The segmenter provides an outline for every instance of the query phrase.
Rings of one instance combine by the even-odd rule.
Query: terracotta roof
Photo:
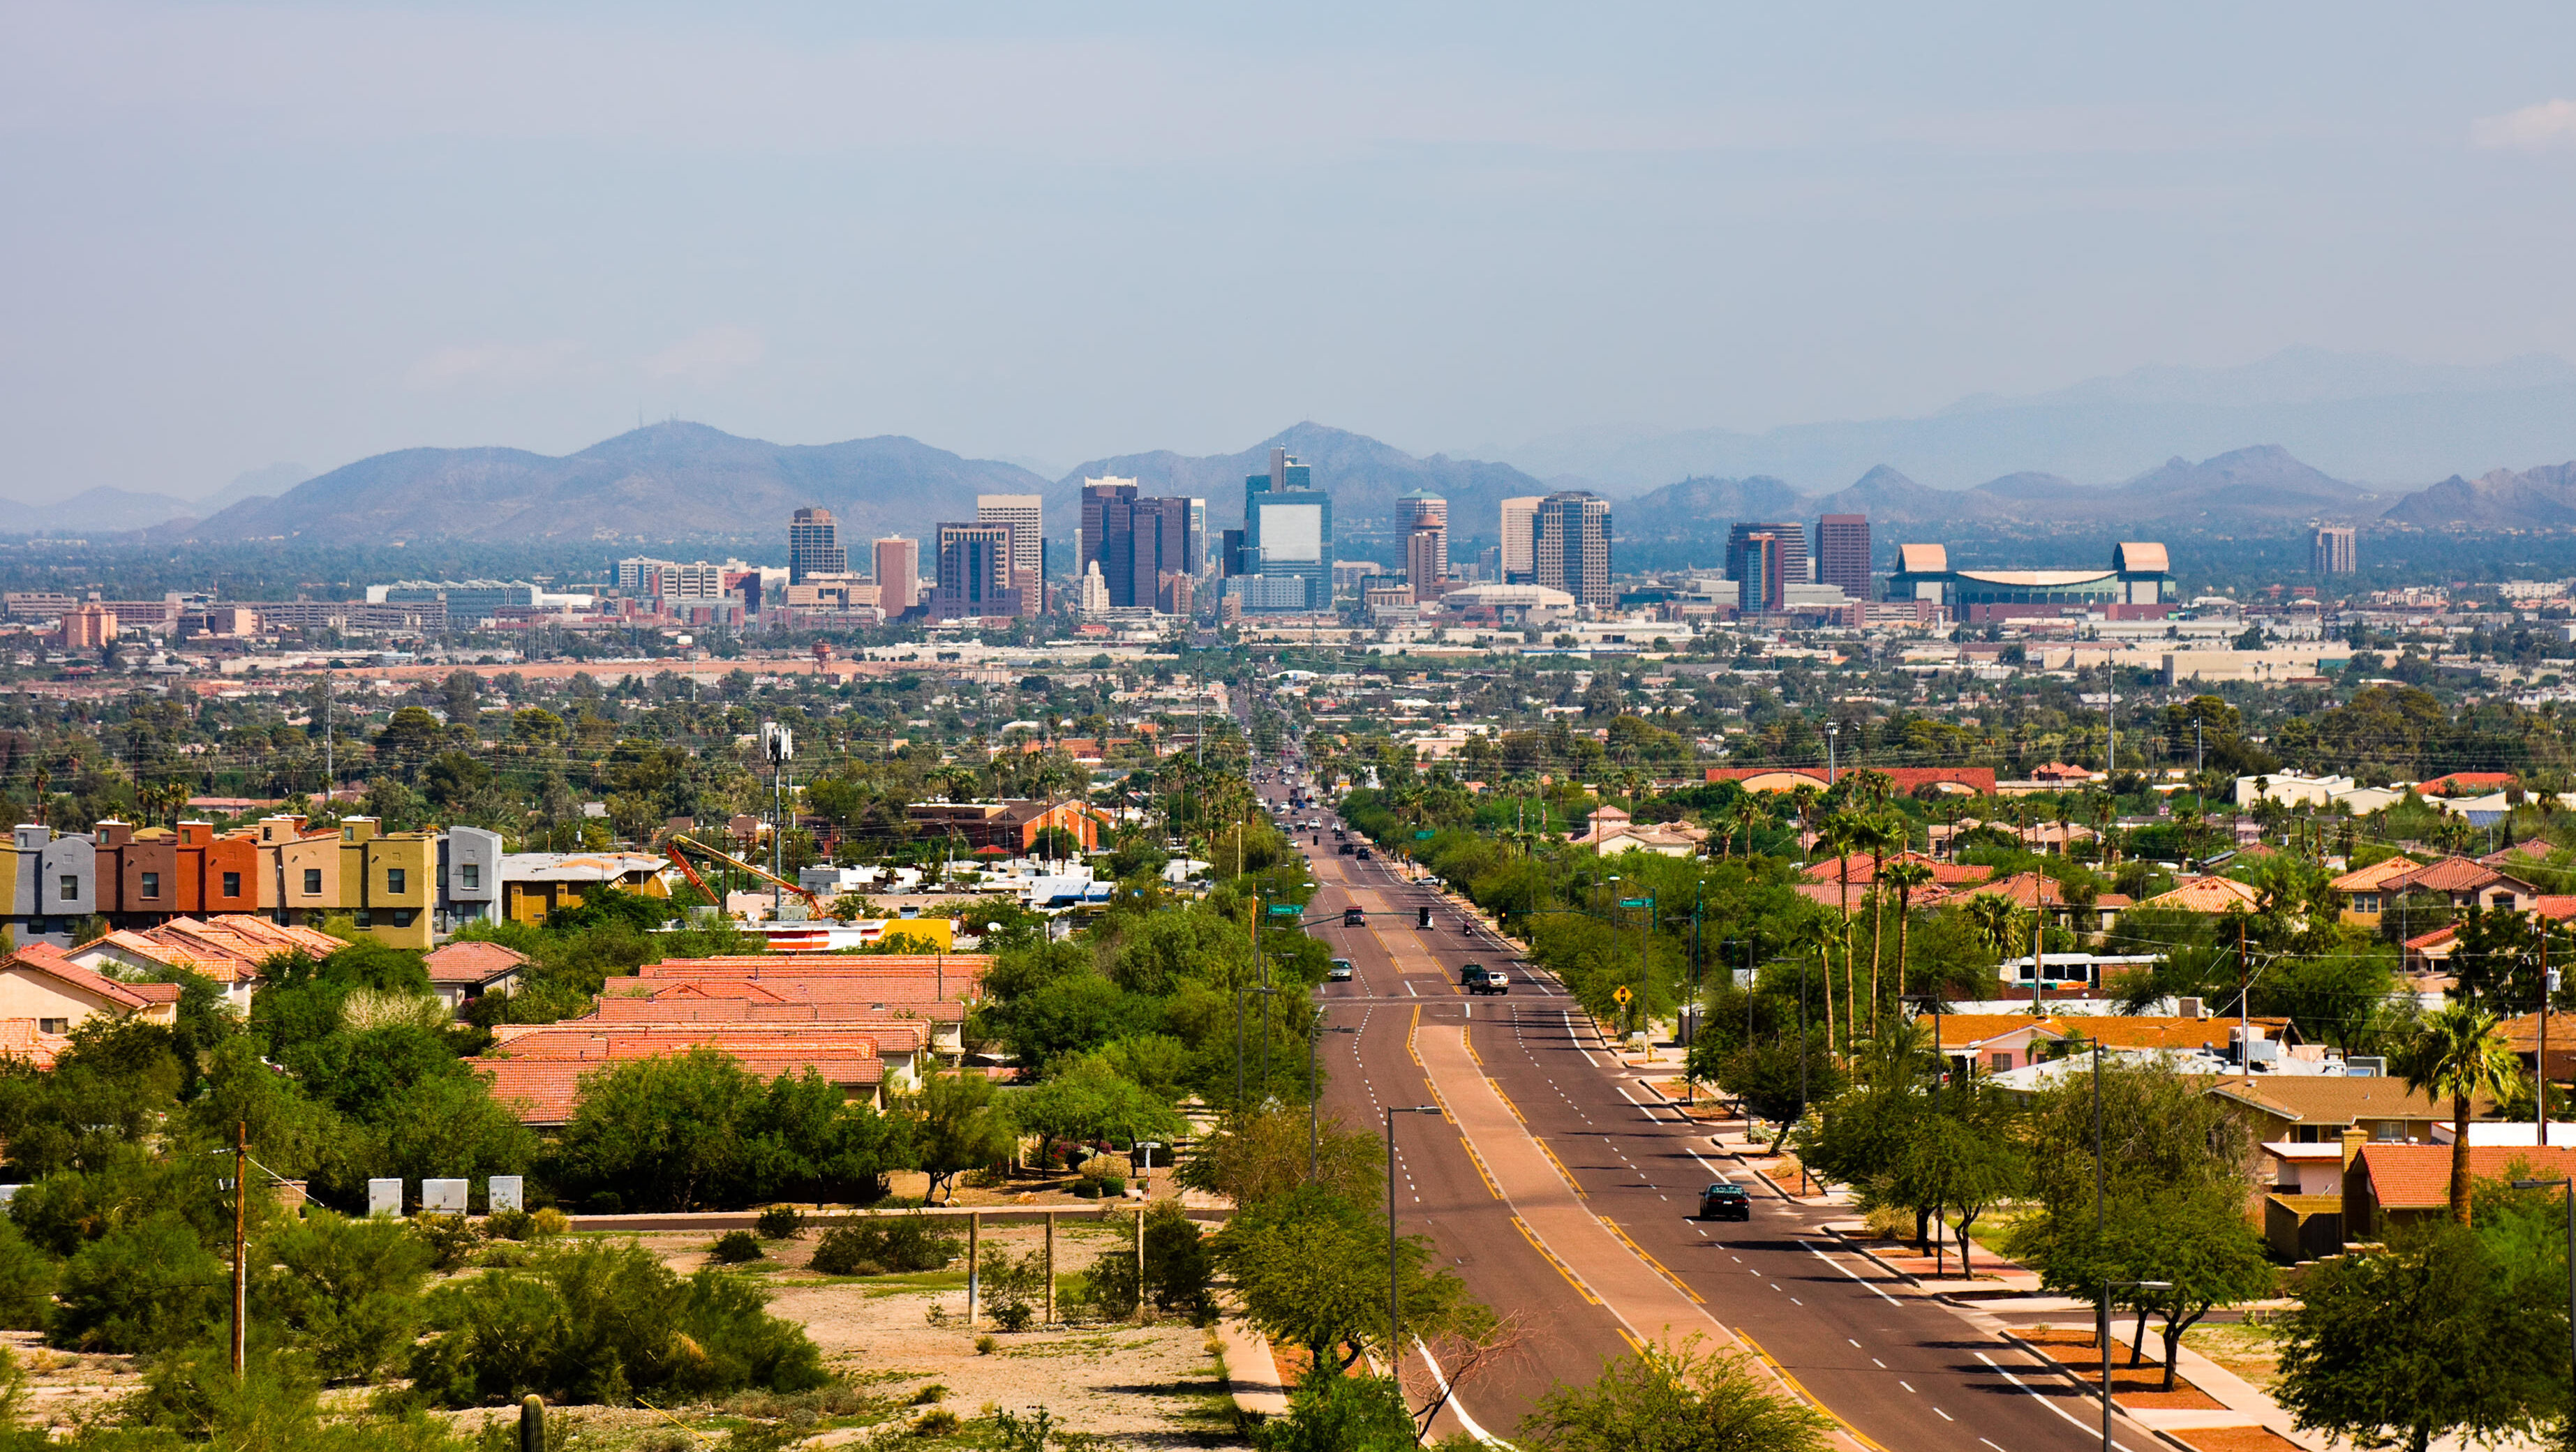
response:
[[[703,1044],[724,1052],[763,1079],[810,1070],[844,1089],[878,1084],[884,1075],[873,1034],[836,1029],[793,1030],[751,1025],[555,1025],[528,1026],[534,1031],[512,1035],[473,1066],[490,1079],[496,1099],[522,1102],[521,1119],[532,1124],[561,1124],[571,1117],[581,1075],[608,1063],[680,1054]]]
[[[935,1017],[918,1015],[905,1017],[896,1012],[856,1006],[806,1002],[774,1002],[735,998],[655,998],[603,998],[592,1015],[561,1021],[566,1025],[607,1028],[648,1025],[744,1024],[749,1025],[821,1025],[833,1032],[862,1032],[872,1037],[881,1054],[917,1052],[928,1040]]]
[[[495,942],[467,940],[451,942],[425,955],[422,961],[433,983],[478,986],[513,973],[530,961],[526,956]]]
[[[1970,1049],[1990,1040],[2007,1036],[2017,1031],[2035,1029],[2050,1037],[2057,1036],[2048,1032],[2051,1021],[2026,1014],[1944,1014],[1939,1016],[1940,1044],[1943,1049],[1955,1051]]]
[[[39,941],[19,949],[5,965],[22,967],[54,978],[130,1012],[155,1002],[175,1002],[179,994],[176,984],[130,984],[107,977],[72,961],[61,949]]]
[[[807,980],[836,976],[947,978],[980,979],[992,966],[993,956],[983,953],[854,955],[790,953],[786,954],[732,955],[690,959],[666,959],[640,968],[638,976],[655,979],[749,977],[778,974]]]
[[[2380,1208],[2387,1210],[2426,1210],[2447,1207],[2454,1146],[2374,1143],[2362,1147],[2358,1163]],[[2552,1178],[2576,1173],[2576,1148],[2527,1146],[2472,1146],[2468,1152],[2472,1179],[2501,1179],[2518,1164],[2530,1170],[2533,1178]]]
[[[1980,883],[1992,878],[1994,869],[1989,865],[1956,863],[1938,860],[1921,853],[1909,851],[1886,859],[1889,866],[1901,861],[1916,863],[1934,869],[1934,882],[1946,885]],[[1851,883],[1857,888],[1874,881],[1872,862],[1866,854],[1855,853],[1843,858],[1827,860],[1809,865],[1803,874],[1807,881],[1840,885],[1843,862],[1849,862]]]
[[[1909,794],[1924,786],[1947,784],[1961,786],[1976,792],[1991,794],[1995,786],[1995,774],[1991,767],[1872,767],[1867,768],[1888,776],[1897,792]],[[1709,783],[1788,777],[1802,778],[1821,788],[1828,786],[1828,769],[1821,767],[1774,766],[1770,767],[1713,767],[1704,769],[1704,780]],[[1845,777],[1861,767],[1844,767],[1838,775]]]
[[[2062,884],[2040,872],[2030,871],[2015,874],[2008,878],[1964,886],[1960,891],[1961,896],[1997,895],[2006,897],[2024,908],[2069,906]]]
[[[2403,947],[2411,950],[2428,950],[2450,942],[2456,935],[2455,929],[2446,926],[2406,939]]]
[[[2206,1043],[2223,1043],[2238,1022],[2235,1018],[2115,1015],[2071,1015],[2034,1018],[2026,1014],[1950,1014],[1941,1016],[1941,1038],[1944,1049],[1960,1050],[2023,1029],[2037,1028],[2041,1036],[2053,1040],[2080,1037],[2100,1040],[2108,1049],[2195,1049]],[[2268,1036],[2280,1041],[2292,1025],[2288,1018],[2255,1016],[2250,1022],[2269,1031]]]
[[[2531,884],[2484,863],[2463,856],[2451,856],[2410,873],[2386,881],[2389,890],[2410,890],[2418,888],[2440,892],[2461,893],[2478,891],[2499,883],[2509,884],[2525,895],[2536,895],[2537,889]]]
[[[2259,907],[2259,893],[2249,885],[2226,877],[2199,877],[2184,882],[2168,892],[2146,900],[2143,906],[2181,909],[2185,911],[2215,915],[2238,909],[2252,911]]]
[[[2506,772],[2455,772],[2417,784],[2415,790],[2422,796],[2446,796],[2466,793],[2482,794],[2511,786],[2515,780],[2514,774]]]
[[[2541,894],[2534,899],[2533,910],[2538,914],[2553,921],[2564,921],[2572,916],[2576,916],[2576,894]]]
[[[2422,865],[2402,853],[2362,868],[2348,872],[2332,880],[2328,887],[2337,892],[2367,892],[2379,890],[2389,879],[2419,869]]]
[[[68,1036],[42,1033],[35,1018],[0,1018],[0,1059],[18,1059],[27,1061],[37,1068],[50,1070],[56,1065],[59,1055],[69,1047]]]
[[[2534,861],[2545,862],[2555,849],[2553,845],[2545,840],[2535,838],[2512,844],[2482,856],[2478,860],[2490,866],[2507,867],[2523,865]]]
[[[2450,1112],[2423,1094],[2409,1089],[2403,1079],[2384,1076],[2360,1077],[2288,1075],[2245,1077],[2232,1075],[2206,1079],[2205,1093],[2245,1104],[2260,1111],[2295,1123],[2343,1127],[2362,1119],[2448,1120]]]

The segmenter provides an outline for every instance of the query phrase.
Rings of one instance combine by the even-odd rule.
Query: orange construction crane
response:
[[[679,864],[690,882],[721,907],[722,899],[711,892],[686,863],[678,849],[685,847],[798,895],[817,913],[822,912],[822,904],[816,895],[797,884],[741,859],[680,834],[674,834],[666,848],[666,855]]]

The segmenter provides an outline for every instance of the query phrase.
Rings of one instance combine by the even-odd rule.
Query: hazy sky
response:
[[[194,495],[278,459],[324,468],[394,447],[496,443],[560,453],[665,414],[793,443],[902,432],[962,452],[1053,461],[1152,447],[1229,451],[1306,416],[1427,452],[1602,424],[1736,427],[1926,411],[1972,391],[2030,392],[2147,362],[2233,364],[2299,344],[2462,362],[2576,348],[2576,8],[2562,4],[1756,5],[651,5],[155,4],[0,0],[0,494],[41,499],[100,484]]]

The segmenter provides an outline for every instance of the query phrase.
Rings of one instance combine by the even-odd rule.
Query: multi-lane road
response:
[[[1522,1327],[1520,1351],[1463,1385],[1457,1400],[1475,1426],[1506,1440],[1551,1384],[1587,1381],[1636,1341],[1725,1327],[1860,1441],[1893,1452],[2068,1452],[2100,1445],[2098,1403],[2077,1394],[2053,1371],[1847,1251],[1819,1228],[1830,1212],[1778,1196],[1756,1181],[1750,1223],[1695,1220],[1700,1190],[1713,1179],[1751,1178],[1717,1152],[1705,1129],[1680,1120],[1598,1038],[1588,1017],[1543,974],[1534,973],[1431,890],[1407,882],[1389,863],[1339,855],[1322,808],[1288,812],[1284,788],[1263,786],[1281,820],[1325,820],[1327,831],[1295,835],[1320,886],[1309,916],[1327,920],[1313,931],[1357,972],[1321,990],[1326,1025],[1359,1031],[1327,1037],[1325,1109],[1354,1129],[1380,1132],[1384,1107],[1446,1103],[1450,1116],[1398,1116],[1396,1208],[1407,1232],[1425,1234],[1472,1293]],[[1467,997],[1457,984],[1466,962],[1508,968],[1508,995]],[[2146,1452],[2154,1437],[2123,1421],[2117,1431],[2123,1452]],[[1341,927],[1341,911],[1362,907],[1367,926]],[[1432,930],[1416,927],[1421,906],[1434,907]]]

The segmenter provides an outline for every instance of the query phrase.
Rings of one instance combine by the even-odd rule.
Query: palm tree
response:
[[[1896,972],[1897,999],[1901,1002],[1907,991],[1907,966],[1911,897],[1915,890],[1936,881],[1936,874],[1930,866],[1918,861],[1901,860],[1887,867],[1881,880],[1896,889],[1900,907]]]
[[[1753,855],[1754,833],[1769,821],[1770,814],[1768,806],[1754,794],[1748,792],[1740,794],[1723,812],[1729,857],[1735,836],[1740,832],[1747,844],[1748,858]]]
[[[1822,796],[1821,790],[1812,784],[1802,784],[1789,791],[1789,806],[1799,824],[1799,850],[1802,857],[1808,849],[1807,836],[1813,824],[1815,810]]]
[[[1844,973],[1847,984],[1851,976],[1851,952],[1848,929],[1850,919],[1849,878],[1850,856],[1858,841],[1862,818],[1848,810],[1837,810],[1826,816],[1818,830],[1818,845],[1831,848],[1835,855],[1840,885],[1840,905],[1844,942]],[[1831,964],[1828,960],[1826,983],[1828,1043],[1833,1043],[1832,1026],[1833,1021]]]
[[[1966,910],[1971,928],[1978,940],[2001,956],[2022,941],[2022,909],[2009,898],[1999,893],[1990,892],[1971,897]]]
[[[1873,909],[1870,1032],[1876,1034],[1880,986],[1880,966],[1884,895],[1882,888],[1886,857],[1891,848],[1901,853],[1909,844],[1908,820],[1892,809],[1871,812],[1864,818],[1860,843],[1869,851],[1872,862],[1871,902]],[[1855,1007],[1851,1027],[1856,1031],[1858,1015]],[[1847,974],[1847,998],[1851,989]]]
[[[2481,1094],[2496,1099],[2509,1092],[2519,1079],[2519,1063],[2498,1029],[2497,1017],[2472,1003],[2458,1002],[2427,1016],[2393,1056],[2391,1066],[2413,1091],[2451,1100],[2455,1130],[2449,1190],[2450,1217],[2463,1228],[2471,1222],[2470,1122],[2473,1099]]]

